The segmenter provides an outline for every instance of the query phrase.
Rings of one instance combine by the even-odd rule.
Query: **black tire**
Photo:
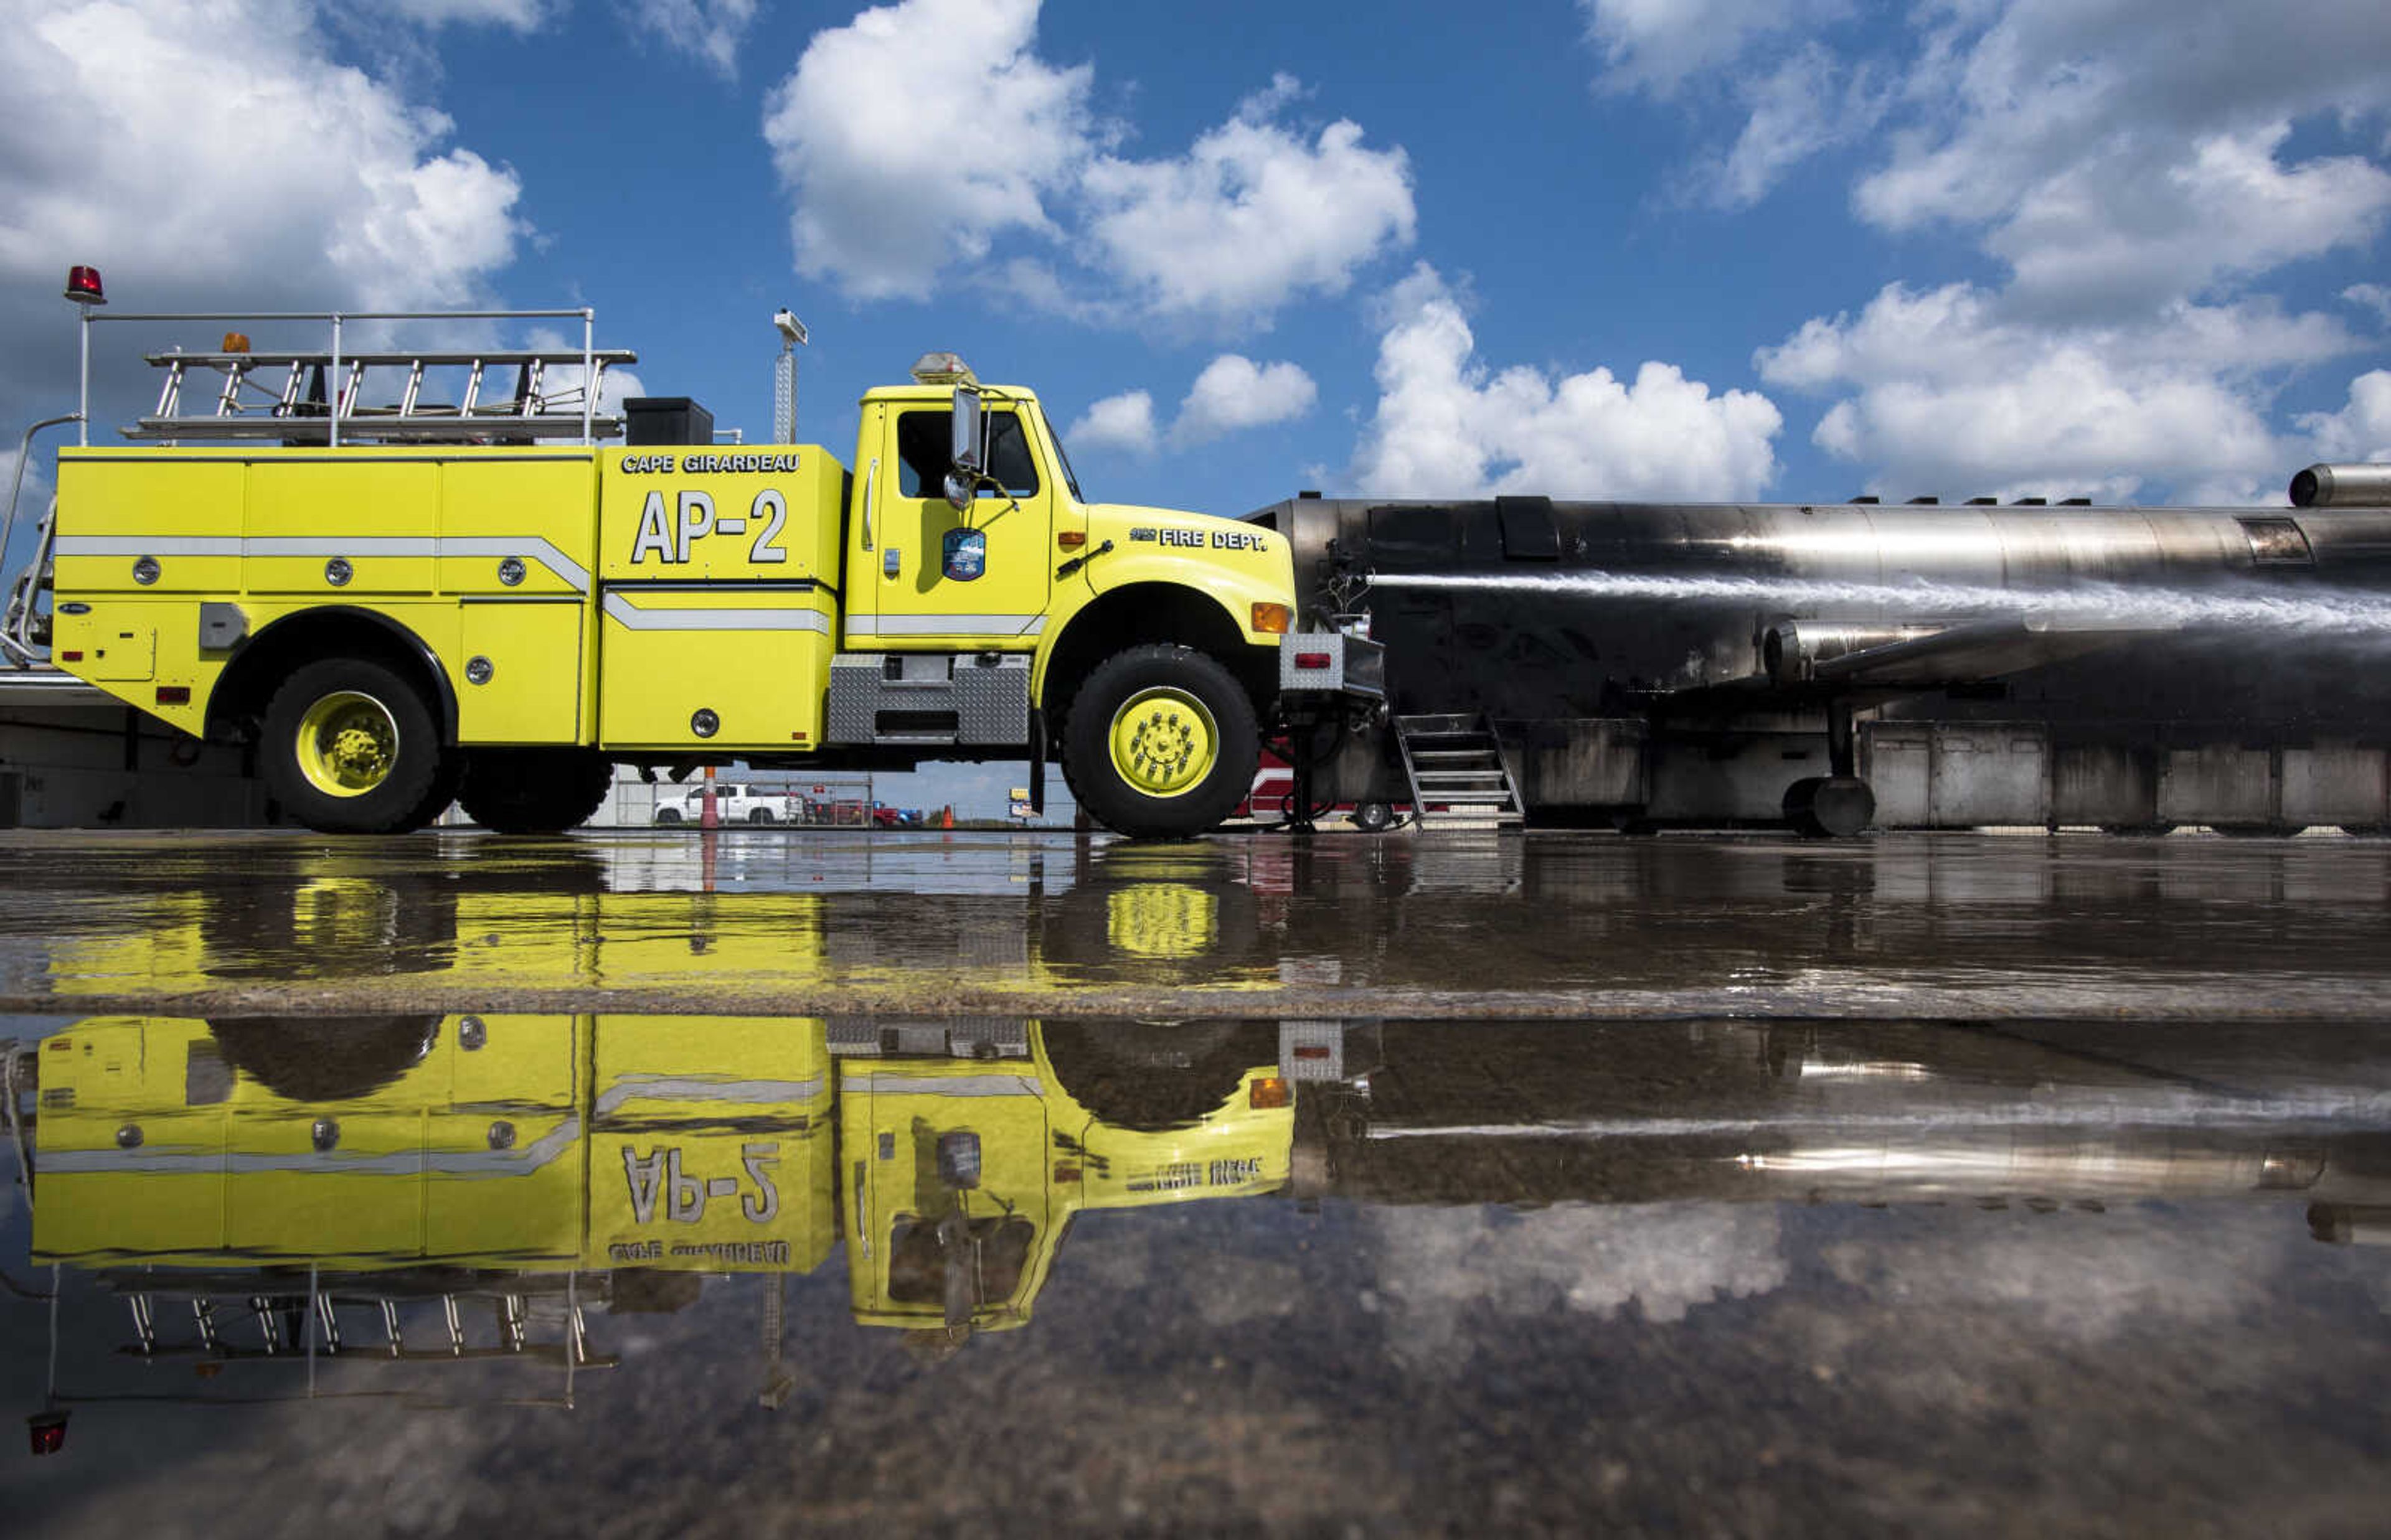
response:
[[[1875,807],[1874,794],[1866,781],[1850,776],[1801,778],[1789,787],[1781,802],[1784,817],[1801,833],[1813,838],[1850,838],[1857,835],[1874,820]]]
[[[422,1062],[435,1042],[443,1019],[435,1014],[343,1018],[254,1018],[209,1020],[210,1029],[226,1060],[285,1099],[311,1104],[360,1098],[394,1082]]]
[[[661,807],[656,810],[656,822],[663,824],[676,824],[680,822],[680,809],[676,807]]]
[[[1383,833],[1392,827],[1395,815],[1392,807],[1385,802],[1372,801],[1357,804],[1350,817],[1351,823],[1362,831],[1369,833]]]
[[[1183,645],[1157,644],[1131,648],[1099,663],[1075,693],[1063,729],[1065,775],[1076,799],[1100,824],[1132,839],[1190,839],[1221,824],[1249,793],[1260,757],[1260,738],[1252,704],[1234,674],[1211,657]],[[1171,691],[1198,705],[1208,717],[1214,749],[1211,764],[1190,787],[1170,795],[1153,795],[1127,781],[1113,763],[1108,742],[1116,716],[1141,697],[1157,690]]]
[[[747,821],[752,825],[772,825],[777,821],[770,809],[763,808],[751,809]]]
[[[469,758],[459,799],[472,821],[496,832],[512,835],[555,834],[575,828],[588,819],[604,802],[613,781],[610,763],[592,751],[575,748],[478,749]]]
[[[382,834],[414,829],[440,809],[428,805],[439,792],[451,753],[444,749],[434,712],[414,682],[384,662],[360,658],[333,658],[308,664],[295,671],[271,697],[262,719],[261,765],[271,795],[299,822],[318,832]],[[310,731],[311,744],[301,741],[312,715],[343,696],[367,703],[358,710],[388,737],[382,750],[387,764],[374,782],[345,792],[331,790],[310,775],[306,755],[320,768],[328,739],[321,725]]]
[[[454,802],[462,781],[465,765],[463,755],[452,750],[444,754],[432,788],[405,826],[407,831],[420,829],[436,822]]]
[[[1245,1075],[1254,1068],[1275,1065],[1278,1051],[1275,1028],[1268,1023],[1090,1021],[1053,1021],[1042,1024],[1042,1041],[1048,1063],[1065,1092],[1097,1120],[1112,1127],[1137,1132],[1155,1132],[1189,1127],[1227,1106]]]

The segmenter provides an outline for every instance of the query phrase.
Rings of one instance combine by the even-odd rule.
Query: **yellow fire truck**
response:
[[[286,814],[324,832],[395,832],[422,826],[456,799],[477,822],[504,832],[552,832],[585,821],[603,799],[614,764],[678,771],[732,760],[810,769],[907,768],[927,760],[1059,760],[1079,802],[1105,826],[1136,837],[1185,838],[1218,825],[1247,793],[1263,734],[1368,699],[1368,642],[1331,634],[1286,644],[1297,604],[1287,539],[1231,519],[1087,502],[1032,391],[981,384],[954,354],[925,354],[909,382],[865,394],[853,468],[817,445],[714,446],[710,416],[681,398],[641,398],[600,414],[603,371],[635,356],[591,347],[588,312],[582,318],[581,350],[379,353],[342,348],[340,324],[422,317],[335,317],[329,350],[267,353],[229,333],[217,352],[149,353],[164,379],[156,412],[123,430],[132,445],[60,451],[56,501],[15,625],[47,586],[50,658],[59,667],[192,735],[245,735]],[[100,315],[97,276],[81,268],[87,358],[91,319],[219,322],[228,317]]]

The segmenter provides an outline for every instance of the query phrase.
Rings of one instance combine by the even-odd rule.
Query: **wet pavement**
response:
[[[2391,975],[2391,841],[1896,836],[1838,844],[1774,838],[1632,840],[1595,835],[1250,836],[1159,847],[1061,835],[877,836],[759,829],[713,835],[628,833],[536,842],[445,832],[370,843],[286,835],[0,835],[0,1010],[185,1009],[324,1013],[375,1003],[396,1007],[1128,1015],[1644,1018],[1694,1014],[1969,1019],[2110,1015],[2374,1020]]]
[[[0,1033],[16,1123],[0,1141],[0,1399],[52,1453],[0,1455],[0,1511],[24,1534],[626,1534],[1568,1531],[1885,1534],[2377,1534],[2391,1482],[2391,1033],[2383,1027],[2391,845],[2374,841],[1936,837],[1852,842],[1543,836],[1232,838],[1166,849],[1032,835],[879,839],[746,831],[708,841],[627,834],[530,845],[451,834],[368,845],[291,836],[8,835],[0,852]]]

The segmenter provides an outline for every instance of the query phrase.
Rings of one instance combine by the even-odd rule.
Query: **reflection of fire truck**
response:
[[[978,1332],[1026,1325],[1080,1213],[1273,1195],[1381,1205],[1913,1202],[2038,1213],[2082,1227],[2110,1205],[2152,1199],[2301,1205],[2319,1241],[2391,1238],[2391,1141],[2348,1091],[2346,1033],[2283,1025],[2265,1034],[2185,1024],[2155,1040],[2129,1025],[2044,1023],[2048,1041],[1907,1023],[1131,1023],[459,1015],[329,1020],[95,1018],[1,1054],[10,1141],[31,1148],[32,1256],[123,1296],[138,1362],[191,1358],[249,1400],[274,1367],[513,1362],[574,1372],[612,1363],[591,1347],[582,1309],[679,1310],[726,1275],[764,1275],[764,1399],[783,1390],[781,1279],[820,1269],[842,1249],[851,1317],[942,1354]],[[37,1451],[78,1396],[73,1360],[65,1391],[35,1422]]]
[[[129,1298],[141,1353],[183,1352],[227,1362],[362,1347],[373,1360],[509,1354],[588,1365],[583,1303],[649,1308],[691,1298],[704,1275],[811,1273],[844,1241],[855,1319],[960,1343],[974,1331],[1022,1326],[1079,1212],[1267,1193],[1287,1182],[1294,1101],[1271,1025],[1044,1029],[1016,1020],[963,1023],[489,1014],[329,1019],[93,1018],[6,1057],[13,1118],[19,1083],[39,1085],[32,1136],[33,1258],[94,1272]],[[491,1299],[498,1336],[484,1341],[458,1302]],[[562,1331],[562,1346],[533,1352],[541,1326]]]

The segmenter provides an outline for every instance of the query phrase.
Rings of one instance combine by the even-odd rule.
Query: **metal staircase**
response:
[[[1402,715],[1392,719],[1419,825],[1424,828],[1473,828],[1517,827],[1524,822],[1524,806],[1490,720],[1483,715]]]

